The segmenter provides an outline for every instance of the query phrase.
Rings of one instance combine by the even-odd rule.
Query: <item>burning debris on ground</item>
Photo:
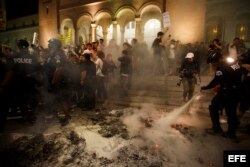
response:
[[[193,130],[192,128],[194,127],[188,127],[187,125],[181,124],[172,124],[171,127],[172,128],[177,130],[178,131],[184,136],[191,141],[192,141],[195,136],[194,137],[194,132],[191,130]]]
[[[141,149],[140,149],[135,146],[131,146],[129,147],[123,147],[123,148],[119,150],[117,158],[118,162],[127,162],[127,166],[137,166],[154,167],[161,167],[162,165],[162,161],[158,159],[158,158],[154,152],[153,150],[141,151]],[[135,149],[132,149],[133,148]]]
[[[87,166],[85,165],[94,166],[139,166],[160,167],[162,163],[158,160],[156,160],[155,155],[145,155],[139,150],[133,149],[136,147],[131,145],[123,147],[118,151],[117,156],[111,159],[104,157],[98,157],[96,153],[88,153],[85,149],[87,140],[86,142],[84,138],[82,138],[73,131],[68,132],[64,131],[62,132],[49,135],[44,135],[40,134],[32,137],[26,137],[28,136],[21,137],[9,145],[2,149],[1,153],[1,157],[6,159],[1,160],[5,165],[10,167],[15,166],[67,166]]]
[[[17,135],[13,141],[0,149],[0,163],[7,167],[18,166],[34,166],[38,167],[51,166],[79,166],[122,167],[126,166],[133,167],[151,167],[174,166],[220,166],[221,164],[217,159],[220,152],[217,150],[221,150],[233,147],[226,147],[224,144],[230,142],[225,139],[214,136],[204,135],[203,133],[199,133],[197,127],[186,123],[185,121],[177,121],[177,118],[181,117],[181,113],[185,112],[185,108],[180,109],[184,111],[176,110],[168,113],[158,110],[151,106],[146,106],[139,108],[126,108],[108,111],[109,110],[98,112],[82,112],[76,110],[72,117],[71,123],[64,127],[57,125],[53,125],[51,121],[48,128],[39,134],[29,134]],[[215,148],[210,146],[215,144],[222,148]],[[185,115],[185,117],[191,117],[192,115]]]
[[[60,163],[65,164],[73,163],[75,161],[76,155],[80,155],[86,151],[84,151],[86,144],[85,139],[81,138],[73,131],[68,132],[56,133],[49,135],[45,135],[41,134],[30,137],[24,136],[19,138],[2,149],[2,154],[5,154],[3,157],[7,158],[4,163],[7,166],[44,166],[48,165],[48,166],[60,164]]]
[[[88,114],[88,117],[94,125],[97,124],[100,126],[100,130],[98,130],[98,133],[102,135],[103,137],[107,137],[108,138],[117,135],[121,136],[124,139],[128,139],[128,134],[127,130],[125,126],[122,122],[121,120],[121,116],[123,115],[122,111],[118,110],[119,111],[103,112],[99,112],[95,114]]]

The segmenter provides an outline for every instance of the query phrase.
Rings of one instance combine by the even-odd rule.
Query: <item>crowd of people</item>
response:
[[[70,113],[70,107],[76,105],[83,110],[95,110],[97,102],[102,103],[102,109],[106,109],[110,105],[109,95],[116,86],[116,90],[121,97],[128,96],[128,91],[131,87],[133,71],[140,74],[139,69],[133,68],[134,64],[131,62],[137,62],[136,66],[140,66],[141,61],[139,57],[135,58],[135,53],[141,56],[147,52],[143,47],[145,46],[140,44],[140,50],[136,39],[134,39],[131,45],[125,42],[120,50],[113,39],[106,48],[102,39],[97,42],[82,44],[79,48],[67,47],[63,48],[62,43],[59,39],[49,39],[47,48],[43,48],[39,46],[30,45],[27,40],[21,39],[17,41],[18,50],[14,51],[9,47],[3,46],[1,52],[1,85],[0,89],[1,105],[1,111],[0,115],[1,129],[3,129],[6,118],[9,111],[13,113],[20,112],[24,122],[35,122],[35,111],[38,104],[42,103],[47,106],[46,110],[51,113],[63,112],[64,116],[59,119],[62,125],[66,125],[71,118]],[[119,66],[120,72],[117,71]]]
[[[70,113],[70,107],[76,105],[83,110],[95,110],[97,101],[102,103],[103,110],[108,107],[110,103],[110,95],[117,91],[120,97],[126,97],[133,82],[133,78],[146,75],[155,76],[159,76],[180,75],[183,86],[183,100],[186,102],[192,98],[195,86],[201,75],[207,75],[210,71],[209,64],[215,65],[213,57],[214,52],[223,55],[236,55],[239,57],[244,53],[246,48],[239,39],[226,47],[223,47],[219,40],[215,39],[212,44],[206,47],[204,43],[187,44],[183,45],[177,40],[172,39],[170,34],[164,42],[163,39],[164,33],[160,31],[152,44],[149,48],[145,43],[139,43],[137,39],[133,39],[131,43],[125,42],[120,48],[113,39],[107,46],[102,38],[97,42],[82,44],[76,48],[67,46],[63,48],[61,40],[55,39],[49,39],[47,48],[43,48],[39,46],[31,45],[24,39],[20,39],[17,43],[18,51],[14,51],[10,48],[3,45],[0,56],[1,60],[0,90],[1,106],[0,118],[1,130],[3,130],[5,121],[9,110],[14,111],[21,111],[23,120],[31,123],[35,121],[35,111],[38,104],[43,103],[48,106],[48,111],[55,114],[62,110],[64,116],[59,118],[62,125],[66,125],[71,118]],[[235,115],[236,107],[239,101],[234,98],[230,98],[230,106],[223,106],[228,114],[230,127],[229,130],[235,135],[236,120],[232,119]],[[211,116],[215,132],[219,130],[217,110],[221,110],[222,102],[218,100],[213,100],[210,109]],[[208,89],[220,85],[220,90],[226,85],[230,85],[232,81],[226,80],[222,82],[220,78],[216,86],[211,84],[201,89]],[[238,72],[236,78],[237,82],[232,82],[237,86],[242,82],[238,75],[244,75],[245,73]],[[243,114],[249,107],[242,100],[241,107]],[[240,64],[239,68],[250,69],[244,65]],[[248,91],[249,84],[243,83]],[[216,70],[216,76],[221,76]],[[233,67],[238,70],[238,65]],[[246,78],[250,77],[247,73]]]

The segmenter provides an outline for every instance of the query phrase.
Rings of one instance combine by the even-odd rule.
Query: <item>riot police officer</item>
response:
[[[70,119],[71,117],[69,113],[70,93],[69,88],[68,63],[65,56],[64,52],[61,48],[62,45],[60,40],[56,39],[50,39],[48,42],[48,52],[47,59],[45,62],[45,68],[48,80],[48,91],[52,93],[52,96],[54,96],[54,100],[51,104],[55,106],[57,111],[62,110],[64,114],[64,117],[59,119],[62,125],[66,125]],[[55,102],[57,103],[52,103]]]
[[[36,106],[36,101],[35,97],[36,91],[36,76],[37,72],[38,62],[36,57],[30,54],[29,50],[29,44],[26,40],[22,39],[21,39],[17,41],[17,45],[19,50],[13,57],[14,66],[13,67],[13,81],[14,85],[13,87],[16,100],[17,104],[17,106],[19,106],[22,113],[23,119],[25,121],[29,121],[33,122],[35,117],[34,116],[34,109]]]
[[[239,118],[241,119],[245,113],[250,107],[250,50],[247,50],[246,52],[242,54],[239,58],[239,62],[241,66],[244,70],[242,82],[242,88],[240,101],[239,110]],[[247,129],[250,133],[250,126],[248,123],[247,128]]]
[[[223,62],[219,64],[216,70],[215,75],[212,81],[206,86],[202,86],[201,89],[202,90],[210,89],[215,87],[215,86],[219,84],[220,86],[218,91],[214,98],[212,99],[211,104],[209,107],[209,110],[212,122],[212,130],[216,133],[221,133],[224,135],[223,131],[220,125],[219,118],[219,110],[223,107],[225,110],[227,116],[228,126],[227,137],[238,140],[237,139],[236,134],[236,129],[238,125],[237,114],[236,109],[239,102],[240,96],[240,92],[239,94],[241,84],[242,70],[242,69],[238,63],[237,58],[235,58],[227,57],[227,61],[223,61]],[[215,59],[219,59],[221,56],[219,52],[216,52],[210,55],[210,61],[215,61]]]
[[[6,55],[1,51],[0,52],[0,132],[2,132],[4,130],[5,122],[10,105],[11,96],[11,92],[10,90],[11,86],[11,82],[13,74],[12,67],[13,69],[13,62],[11,58]]]

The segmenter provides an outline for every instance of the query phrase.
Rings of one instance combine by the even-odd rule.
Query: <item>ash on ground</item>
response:
[[[21,166],[25,167],[32,166],[36,167],[53,166],[103,166],[153,166],[162,166],[162,163],[156,155],[154,150],[148,150],[146,154],[141,153],[141,151],[131,143],[127,142],[130,140],[126,127],[122,122],[120,118],[123,116],[123,110],[114,110],[110,112],[88,112],[84,114],[85,116],[84,120],[88,120],[87,122],[83,121],[82,124],[88,124],[86,125],[80,125],[81,121],[79,121],[79,115],[75,116],[78,120],[78,124],[71,125],[57,129],[55,133],[48,132],[49,134],[44,133],[34,135],[16,134],[11,143],[0,148],[0,160],[1,166],[12,167]],[[108,140],[113,137],[123,140],[129,144],[123,144],[119,146],[111,146],[108,150],[104,143],[101,149],[110,152],[113,147],[117,147],[116,152],[108,157],[102,156],[98,153],[98,149],[95,150],[87,149],[87,146],[91,139],[88,141],[84,138],[85,132],[84,130],[93,132],[96,135],[100,135],[99,141],[104,138]],[[87,137],[89,132],[86,132]],[[97,126],[99,128],[92,128]]]
[[[31,127],[23,128],[23,133],[19,132],[12,137],[12,141],[5,145],[0,147],[0,164],[4,167],[14,167],[19,166],[26,167],[43,167],[52,166],[59,167],[63,166],[70,167],[81,167],[85,166],[94,167],[155,167],[168,166],[172,167],[179,166],[221,166],[223,162],[223,150],[249,148],[249,138],[239,144],[235,144],[227,139],[202,133],[197,127],[188,125],[183,122],[181,123],[176,121],[177,114],[161,112],[147,106],[147,109],[143,108],[139,109],[131,108],[120,109],[109,111],[89,112],[75,111],[72,115],[72,119],[67,126],[61,127],[58,122],[49,121],[39,122]]]
[[[142,153],[132,145],[125,146],[117,151],[117,155],[112,158],[100,157],[97,156],[97,153],[91,152],[86,151],[86,140],[73,131],[62,131],[64,132],[47,135],[42,134],[31,137],[24,136],[19,138],[6,147],[1,149],[1,164],[6,167],[27,166],[41,167],[48,166],[114,166],[142,166],[155,167],[162,166],[162,162],[158,159],[156,155],[153,151],[147,154]]]

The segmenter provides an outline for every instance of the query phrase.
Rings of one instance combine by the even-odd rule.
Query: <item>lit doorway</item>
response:
[[[134,37],[135,39],[135,22],[133,21],[128,22],[125,26],[124,37],[124,42],[127,42],[131,44],[131,41]]]
[[[97,40],[103,39],[103,30],[101,26],[99,24],[96,29]]]
[[[111,24],[108,29],[107,38],[107,42],[108,44],[110,40],[113,39],[113,30],[114,32],[113,24]],[[116,40],[116,44],[120,44],[121,40],[120,26],[117,24],[117,30],[116,34],[117,38]]]
[[[158,32],[161,31],[161,22],[159,20],[155,19],[151,19],[147,21],[144,26],[144,41],[148,44],[146,45],[151,46],[152,44],[152,43],[156,37]]]

